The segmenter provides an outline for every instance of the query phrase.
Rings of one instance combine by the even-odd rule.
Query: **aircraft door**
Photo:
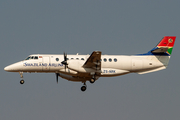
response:
[[[45,71],[49,71],[50,67],[49,69],[49,64],[50,62],[49,57],[43,56],[42,66],[42,70]]]

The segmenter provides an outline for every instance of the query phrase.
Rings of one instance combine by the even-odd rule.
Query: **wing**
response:
[[[162,48],[157,48],[151,51],[153,53],[165,53],[168,49],[168,47],[160,47]]]
[[[87,60],[84,64],[83,67],[86,68],[91,68],[97,70],[101,70],[101,52],[99,51],[94,51]]]

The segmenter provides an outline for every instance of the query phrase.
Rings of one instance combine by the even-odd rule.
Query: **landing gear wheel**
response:
[[[20,84],[24,84],[24,80],[22,80],[21,79]]]
[[[90,83],[94,83],[95,81],[95,79],[93,77],[91,80],[90,78]]]
[[[21,79],[20,84],[24,84],[23,76],[23,72],[19,72]]]
[[[86,86],[82,86],[81,88],[81,92],[82,90],[83,92],[86,90]]]

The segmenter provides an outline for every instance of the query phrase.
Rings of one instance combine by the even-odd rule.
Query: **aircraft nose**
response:
[[[7,66],[3,69],[6,71],[9,71],[9,69],[10,71],[9,66]]]
[[[5,67],[4,70],[8,72],[16,72],[21,70],[22,68],[22,63],[20,62],[16,63],[15,63]]]
[[[14,70],[14,67],[11,65],[7,66],[4,68],[5,71],[10,72]]]

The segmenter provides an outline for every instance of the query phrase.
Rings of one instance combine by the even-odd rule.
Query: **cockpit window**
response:
[[[39,56],[30,56],[28,57],[24,60],[35,59],[36,59],[37,61],[38,57]]]
[[[35,56],[34,59],[38,59],[38,56]]]
[[[30,56],[25,59],[25,60],[29,60],[31,57]]]

